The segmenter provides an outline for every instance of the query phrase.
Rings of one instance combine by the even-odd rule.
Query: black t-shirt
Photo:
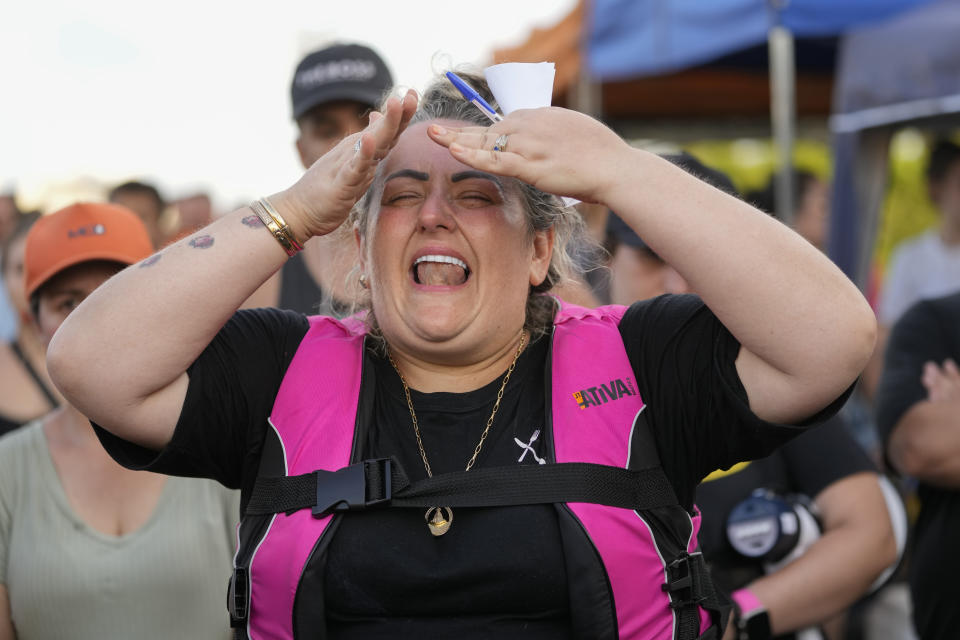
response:
[[[306,258],[301,254],[297,254],[289,259],[284,265],[280,272],[280,283],[279,298],[277,306],[281,309],[296,311],[305,314],[317,313],[318,307],[324,299],[324,292],[309,272],[305,263]]]
[[[562,637],[567,634],[567,578],[555,510],[549,506],[457,510],[451,532],[439,538],[430,537],[420,511],[392,509],[347,514],[330,543],[324,588],[331,637],[368,637],[457,633],[459,637]],[[664,470],[684,508],[691,509],[696,485],[706,473],[747,458],[762,457],[800,431],[797,427],[766,424],[751,413],[734,365],[740,345],[696,296],[664,296],[632,305],[619,325]],[[270,308],[236,313],[189,370],[190,381],[184,408],[171,442],[159,455],[99,432],[107,449],[121,464],[170,474],[204,476],[249,491],[254,481],[269,414],[285,370],[308,327],[305,316]],[[538,464],[545,455],[539,431],[544,424],[544,370],[549,341],[542,338],[524,351],[508,384],[494,424],[475,465]],[[498,378],[485,387],[465,394],[410,392],[433,473],[462,470],[478,442],[502,379]],[[362,457],[395,456],[413,480],[425,475],[399,378],[387,360],[368,349],[366,362],[376,368],[374,426],[362,446]],[[821,413],[825,416],[836,410],[839,401]]]
[[[876,468],[863,450],[847,432],[839,416],[834,416],[824,424],[809,430],[784,445],[767,457],[735,467],[727,472],[709,476],[697,489],[696,502],[702,513],[702,522],[699,537],[701,548],[711,567],[711,574],[717,585],[728,593],[742,587],[765,573],[759,560],[742,556],[730,545],[726,533],[727,517],[736,505],[748,497],[756,489],[767,489],[779,496],[798,494],[812,500],[829,485],[848,476],[865,471],[876,472]]]
[[[956,581],[960,571],[960,548],[957,543],[960,526],[960,492],[920,483],[918,493],[922,507],[915,526],[910,569],[910,580],[914,603],[914,621],[923,640],[955,638],[960,627],[960,610],[956,602]],[[914,404],[927,399],[927,393],[920,380],[924,362],[931,361],[941,365],[948,357],[960,362],[960,293],[942,298],[922,301],[909,309],[894,326],[886,351],[884,372],[877,393],[877,422],[884,442],[888,444],[890,435],[897,423]],[[943,428],[957,428],[957,421]]]
[[[329,293],[323,289],[308,270],[306,258],[301,252],[289,258],[281,269],[278,308],[297,312],[309,315],[314,314],[330,315],[341,318],[349,314],[350,305],[337,300]]]

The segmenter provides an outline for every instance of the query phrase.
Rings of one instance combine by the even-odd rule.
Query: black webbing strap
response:
[[[720,640],[721,637],[719,633],[717,625],[711,625],[702,635],[698,636],[697,640]]]
[[[246,515],[265,515],[310,508],[315,516],[327,515],[331,512],[390,506],[395,507],[485,507],[572,502],[591,503],[638,510],[674,505],[677,499],[661,468],[633,470],[588,463],[566,463],[486,468],[440,475],[411,483],[397,463],[390,459],[364,460],[334,472],[320,470],[298,476],[258,477],[245,511]]]
[[[668,582],[662,586],[663,591],[669,593],[671,601],[669,606],[676,612],[677,638],[685,638],[703,640],[719,638],[719,625],[725,623],[726,617],[713,585],[708,568],[701,552],[688,553],[684,552],[666,565]],[[699,635],[700,623],[699,607],[706,609],[711,615],[712,624],[703,635]]]

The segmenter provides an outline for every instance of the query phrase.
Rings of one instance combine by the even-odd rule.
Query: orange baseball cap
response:
[[[154,252],[147,230],[138,216],[126,208],[115,204],[99,203],[77,203],[40,218],[31,228],[26,238],[24,266],[26,295],[29,299],[40,286],[65,269],[84,262],[101,260],[121,263],[125,265],[136,263]]]

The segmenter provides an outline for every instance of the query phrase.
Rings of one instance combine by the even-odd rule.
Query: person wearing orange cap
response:
[[[231,636],[219,593],[231,567],[233,527],[238,511],[238,496],[213,481],[171,478],[157,474],[127,470],[112,460],[101,447],[87,418],[68,402],[59,408],[0,439],[0,639],[63,638],[126,638],[185,637],[227,638]],[[24,262],[25,290],[36,325],[45,345],[76,305],[122,268],[148,258],[154,249],[146,229],[135,213],[114,204],[75,204],[38,220],[27,235]]]

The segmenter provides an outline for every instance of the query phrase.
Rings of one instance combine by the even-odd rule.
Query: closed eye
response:
[[[488,194],[484,193],[476,192],[470,192],[459,195],[460,199],[471,200],[478,201],[486,203],[491,203],[495,201],[491,198]]]
[[[404,193],[391,194],[390,196],[384,198],[383,204],[391,205],[402,204],[406,204],[420,200],[423,197],[417,193],[404,192]]]

